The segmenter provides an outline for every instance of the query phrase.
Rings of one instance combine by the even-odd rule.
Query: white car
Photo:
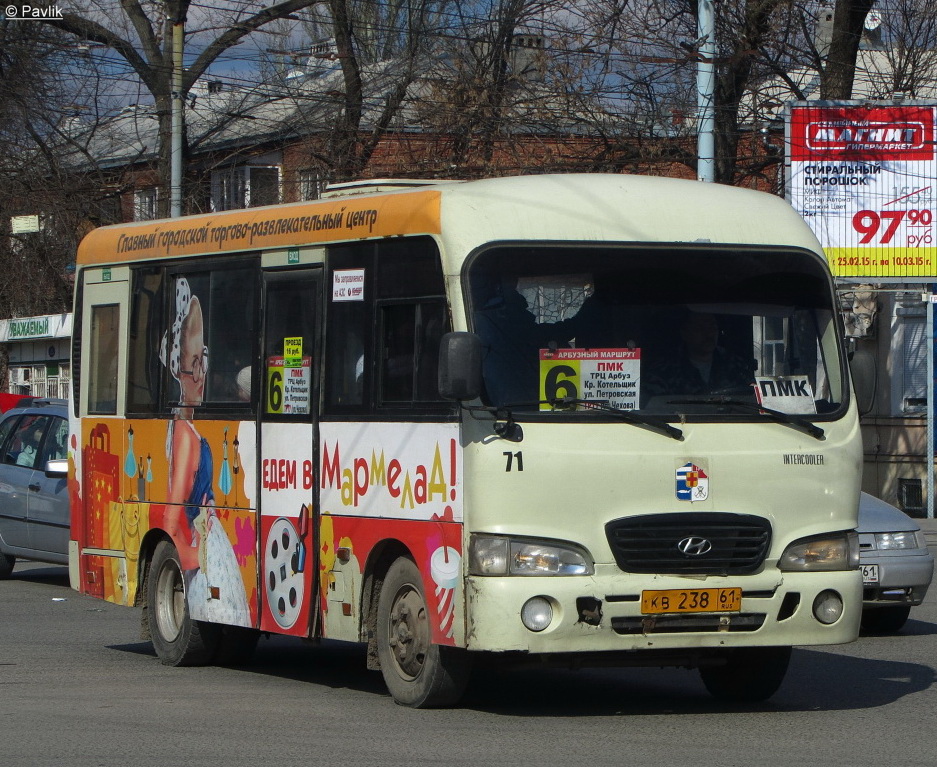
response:
[[[872,632],[895,632],[901,629],[908,619],[911,607],[921,604],[931,583],[934,567],[934,557],[928,549],[923,532],[914,520],[892,505],[863,492],[860,499],[858,532],[860,545],[860,564],[864,585],[862,629]]]

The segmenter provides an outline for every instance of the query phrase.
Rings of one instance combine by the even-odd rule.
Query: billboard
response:
[[[834,276],[866,279],[922,281],[937,274],[937,234],[935,230],[935,191],[937,187],[937,134],[937,102],[912,102],[899,103],[855,102],[796,102],[790,105],[787,116],[787,198],[810,225],[824,249]]]

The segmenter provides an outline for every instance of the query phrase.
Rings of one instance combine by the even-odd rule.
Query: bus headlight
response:
[[[517,539],[504,536],[482,535],[472,535],[469,548],[469,572],[474,575],[592,575],[593,564],[586,551],[570,543],[529,539]]]
[[[833,571],[857,569],[859,565],[859,554],[858,535],[853,531],[842,532],[801,539],[790,544],[779,558],[778,567],[783,571]]]

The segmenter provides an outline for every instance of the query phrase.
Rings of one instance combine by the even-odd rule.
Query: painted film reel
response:
[[[285,629],[290,628],[296,623],[303,603],[304,591],[304,546],[292,522],[285,518],[278,518],[271,527],[265,544],[264,569],[265,592],[270,612],[279,626]]]

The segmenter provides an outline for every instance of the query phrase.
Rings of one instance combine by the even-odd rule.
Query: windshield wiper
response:
[[[637,415],[631,411],[625,410],[608,404],[604,402],[570,397],[563,397],[544,402],[554,407],[561,406],[579,405],[587,409],[592,409],[611,414],[623,421],[636,426],[649,428],[679,441],[683,441],[683,431],[663,421]]]
[[[667,405],[684,405],[701,404],[733,408],[763,414],[776,423],[787,425],[804,432],[818,440],[825,440],[824,430],[808,420],[803,420],[786,413],[758,404],[726,397],[701,397],[697,398],[674,400],[668,400]]]
[[[663,421],[637,415],[632,412],[609,405],[604,402],[568,397],[549,400],[541,400],[524,403],[511,403],[499,406],[461,406],[471,412],[487,412],[495,416],[494,430],[499,437],[516,442],[523,440],[523,432],[515,421],[513,412],[513,408],[526,408],[548,404],[555,408],[569,407],[575,405],[608,413],[629,424],[653,430],[679,441],[683,441],[683,431]]]

